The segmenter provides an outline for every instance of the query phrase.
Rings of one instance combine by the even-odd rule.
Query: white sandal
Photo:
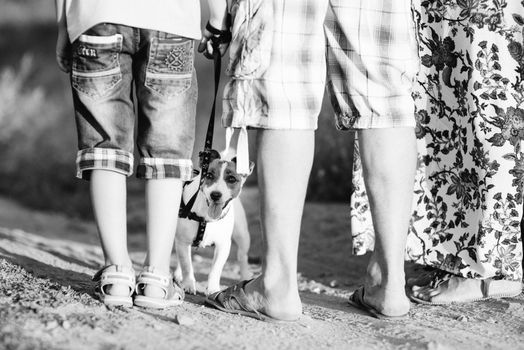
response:
[[[162,309],[180,305],[184,301],[185,294],[182,288],[178,286],[171,275],[158,272],[152,267],[144,267],[144,269],[138,276],[135,290],[136,294],[134,300],[134,304],[137,306],[149,308]],[[164,292],[164,296],[160,298],[144,296],[144,290],[147,285],[159,288]]]
[[[119,265],[108,265],[97,272],[92,279],[96,283],[95,290],[95,295],[107,306],[115,307],[116,306],[132,307],[133,304],[132,297],[135,287],[135,271],[130,267]],[[129,292],[127,296],[117,296],[109,294],[106,288],[114,285],[124,285],[129,288]]]

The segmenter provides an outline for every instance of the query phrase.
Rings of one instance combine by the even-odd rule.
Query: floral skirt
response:
[[[412,223],[408,235],[407,258],[417,263],[438,268],[468,278],[501,278],[511,280],[522,280],[522,246],[520,224],[523,212],[524,156],[522,145],[524,138],[524,2],[513,0],[440,1],[428,0],[414,4],[413,12],[418,28],[421,67],[413,92],[416,108],[418,148],[419,146],[418,167],[414,192]],[[373,249],[374,243],[373,227],[364,185],[360,160],[356,149],[353,178],[354,190],[351,199],[351,223],[354,253],[361,254]]]

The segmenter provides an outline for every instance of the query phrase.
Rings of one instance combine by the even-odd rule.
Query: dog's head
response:
[[[208,153],[209,157],[209,162],[208,169],[201,188],[208,206],[208,216],[213,220],[220,218],[222,214],[228,207],[233,199],[239,196],[246,179],[251,173],[254,167],[254,163],[250,161],[249,174],[237,174],[236,159],[229,160],[221,159],[219,152],[212,150]],[[200,160],[202,166],[202,155]]]

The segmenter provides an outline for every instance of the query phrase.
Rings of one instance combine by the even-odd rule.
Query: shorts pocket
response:
[[[183,93],[191,87],[192,80],[194,52],[194,40],[179,37],[171,39],[165,39],[153,38],[150,45],[145,81],[145,86],[158,95],[169,98]]]
[[[122,79],[122,75],[119,60],[119,55],[122,49],[122,34],[116,34],[109,36],[98,36],[82,35],[77,39],[73,45],[73,62],[71,78],[73,88],[80,93],[84,94],[91,98],[95,99],[102,98],[108,95],[112,90]]]

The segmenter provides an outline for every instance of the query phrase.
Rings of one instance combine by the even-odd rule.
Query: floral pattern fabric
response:
[[[407,258],[417,263],[438,268],[468,278],[501,278],[511,280],[522,280],[522,246],[520,226],[523,211],[524,159],[522,144],[524,137],[524,1],[514,0],[424,0],[414,5],[413,12],[418,31],[421,66],[413,92],[416,110],[419,157],[414,193],[412,224],[408,235]],[[354,165],[353,183],[354,189],[351,200],[351,221],[354,254],[362,254],[374,248],[373,227],[364,185],[357,144]]]

